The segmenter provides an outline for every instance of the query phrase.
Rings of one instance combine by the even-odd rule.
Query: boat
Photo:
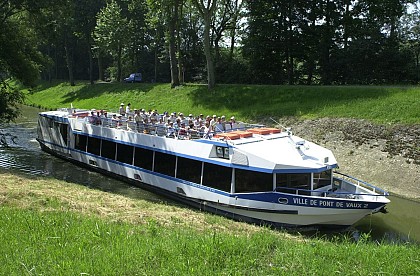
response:
[[[385,207],[389,202],[387,192],[373,185],[349,175],[339,172],[336,158],[330,150],[297,136],[288,128],[275,128],[257,124],[248,124],[239,122],[234,124],[225,123],[224,128],[210,128],[205,131],[170,131],[169,126],[136,122],[129,115],[109,114],[103,111],[66,108],[53,111],[41,112],[38,119],[37,140],[44,151],[77,164],[124,180],[131,183],[203,210],[241,221],[284,228],[307,228],[311,229],[338,228],[347,228],[367,215],[386,211]]]

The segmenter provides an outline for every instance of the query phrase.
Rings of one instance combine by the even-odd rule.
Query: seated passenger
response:
[[[185,124],[186,123],[181,123],[181,126],[178,131],[178,139],[185,139],[187,138],[188,130]]]
[[[173,126],[173,122],[169,122],[168,126],[167,127],[167,132],[166,136],[172,138],[176,137],[175,136],[175,130]]]
[[[218,116],[217,121],[214,127],[214,131],[217,132],[222,132],[226,129],[224,129],[220,116],[219,118]]]

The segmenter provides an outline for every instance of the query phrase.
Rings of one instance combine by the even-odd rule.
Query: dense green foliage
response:
[[[176,89],[170,89],[170,84],[128,84],[106,83],[91,85],[84,83],[79,83],[73,87],[63,83],[48,84],[44,83],[27,95],[27,104],[53,109],[73,106],[79,108],[102,108],[117,112],[120,102],[131,103],[133,108],[157,109],[159,112],[168,111],[210,115],[214,113],[229,116],[233,115],[242,120],[260,120],[271,116],[277,120],[285,116],[296,116],[306,118],[329,117],[346,117],[366,119],[382,123],[399,123],[412,124],[419,123],[420,113],[419,87],[356,86],[273,86],[251,85],[219,85],[210,93],[204,85],[185,85]]]
[[[9,66],[1,69],[1,74],[16,76],[17,71],[24,70],[32,78],[40,71],[45,79],[69,79],[71,84],[76,79],[94,80],[99,79],[120,80],[130,73],[141,71],[146,81],[168,82],[172,80],[174,87],[185,82],[283,84],[341,84],[418,83],[420,74],[419,55],[419,29],[420,7],[418,1],[410,0],[383,1],[323,0],[310,1],[226,0],[211,1],[173,0],[146,1],[142,0],[87,0],[43,1],[0,0],[0,22],[2,29],[0,40],[0,63],[4,66],[5,61]],[[39,67],[38,56],[32,49],[40,52],[50,60]],[[9,47],[8,40],[20,47]],[[25,55],[17,54],[24,49]]]
[[[151,219],[144,226],[121,222],[111,222],[106,220],[60,211],[41,212],[5,207],[1,207],[0,212],[2,223],[0,238],[5,242],[0,250],[1,266],[0,273],[4,275],[19,274],[48,274],[73,275],[77,274],[102,275],[135,275],[140,273],[146,275],[183,275],[196,274],[213,275],[217,274],[236,275],[327,274],[356,272],[365,275],[383,273],[397,275],[415,275],[420,273],[418,264],[420,251],[416,245],[379,244],[368,242],[364,239],[358,242],[344,239],[332,242],[316,238],[309,240],[290,240],[268,230],[262,230],[252,234],[243,233],[234,235],[212,229],[198,230],[188,227],[166,227]],[[50,204],[54,210],[59,202]]]

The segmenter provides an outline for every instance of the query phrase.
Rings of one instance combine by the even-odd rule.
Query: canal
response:
[[[167,199],[136,187],[131,186],[125,183],[89,170],[79,167],[41,151],[36,140],[36,129],[38,109],[24,106],[22,109],[22,114],[15,123],[2,130],[16,137],[15,143],[10,143],[10,147],[6,148],[0,148],[0,173],[5,172],[11,172],[17,174],[24,174],[53,177],[62,180],[79,184],[98,189],[141,199],[146,199],[150,201],[168,201]],[[415,201],[409,200],[394,195],[390,195],[391,202],[387,207],[389,214],[384,214],[380,213],[366,217],[355,225],[351,230],[355,236],[359,236],[364,233],[369,233],[375,240],[402,241],[409,241],[420,242],[420,203]],[[381,183],[376,183],[379,187]]]

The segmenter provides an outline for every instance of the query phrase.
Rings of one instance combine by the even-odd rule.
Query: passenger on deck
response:
[[[234,130],[238,128],[238,124],[237,124],[234,116],[233,115],[230,119],[230,120],[229,124],[231,125],[231,129]]]
[[[188,139],[188,135],[187,137],[188,132],[188,128],[186,127],[185,123],[181,123],[181,126],[178,131],[178,139]]]
[[[176,113],[174,112],[172,112],[169,118],[173,124],[174,123],[175,123],[177,118],[176,117]]]
[[[206,138],[211,138],[213,134],[212,133],[212,128],[209,122],[207,122],[206,121],[205,126],[203,133],[203,137]]]
[[[148,134],[150,133],[150,127],[148,119],[146,119],[148,118],[144,119],[144,128],[143,133]]]
[[[117,128],[121,128],[123,124],[121,123],[123,123],[122,116],[123,115],[118,115],[117,118]]]
[[[214,127],[214,131],[217,132],[223,132],[224,130],[224,129],[220,116],[219,118],[218,116],[217,121]]]
[[[209,122],[211,127],[214,127],[217,122],[217,116],[215,115],[214,114]]]
[[[97,120],[99,119],[96,115],[94,110],[93,109],[87,119],[89,120],[87,121],[91,124],[97,124]]]
[[[221,121],[223,131],[226,131],[226,117],[223,115],[222,114]]]
[[[141,116],[143,120],[148,119],[147,113],[146,113],[145,109],[141,109],[141,111],[140,116]]]
[[[167,132],[166,136],[172,138],[176,137],[175,136],[175,130],[173,126],[173,122],[170,121],[168,124],[167,128]]]
[[[125,115],[124,103],[121,103],[120,106],[119,110],[119,114],[124,115]]]
[[[131,103],[128,103],[125,110],[125,115],[128,116],[131,114]]]

